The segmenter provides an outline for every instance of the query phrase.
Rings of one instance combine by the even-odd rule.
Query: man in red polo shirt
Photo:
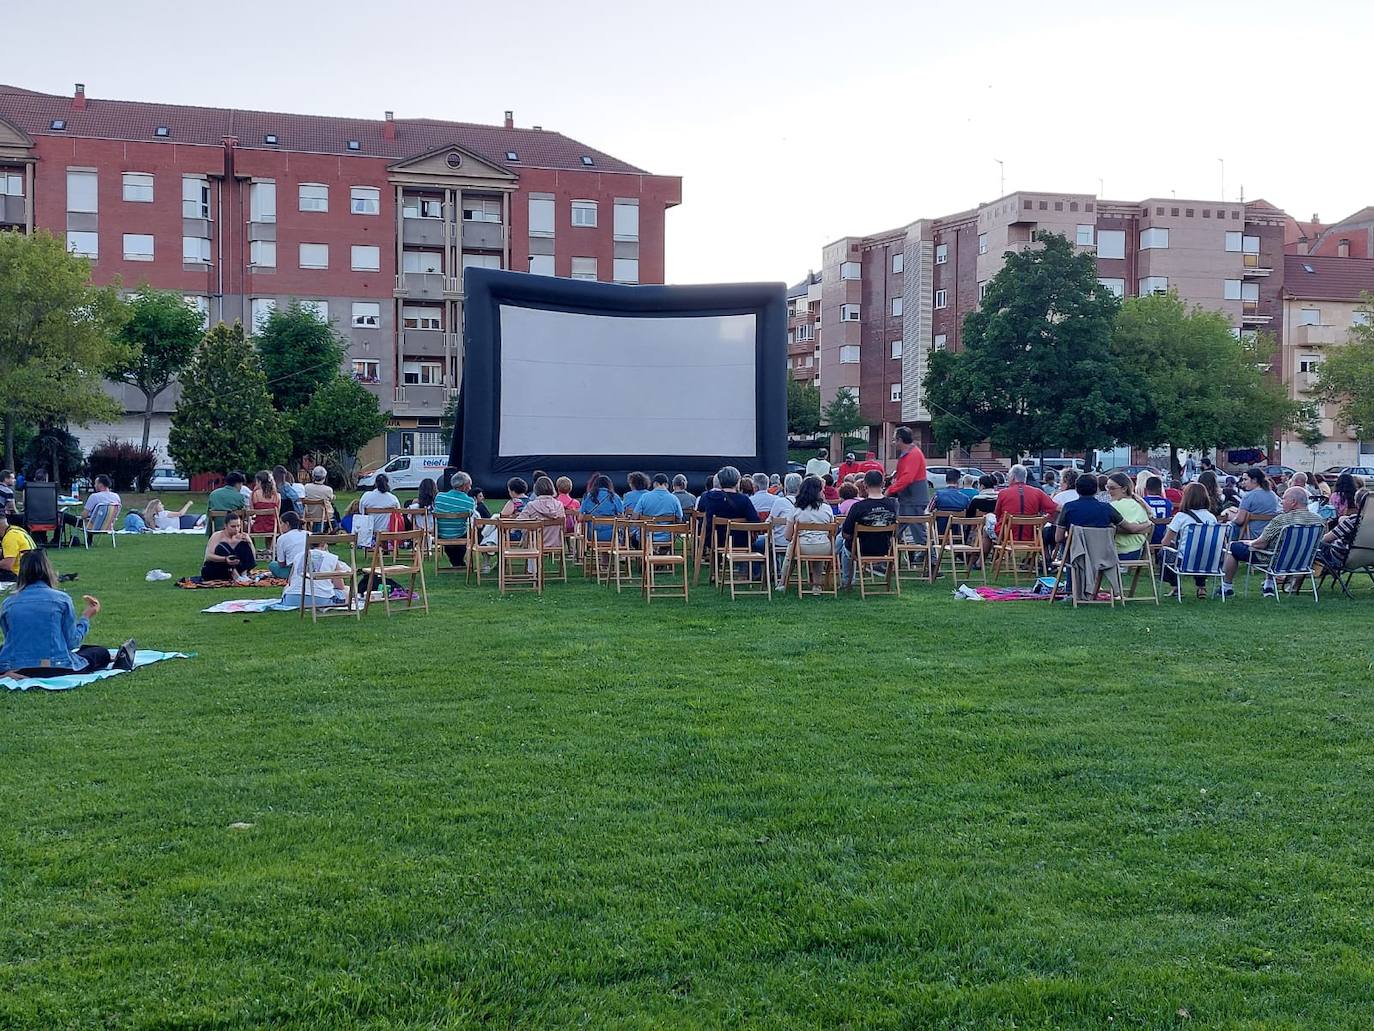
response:
[[[1028,471],[1025,466],[1017,464],[1010,468],[1008,486],[999,493],[994,509],[996,539],[1001,539],[1006,531],[1006,516],[1035,515],[1054,516],[1058,511],[1058,505],[1038,487],[1027,484]],[[1036,538],[1031,527],[1017,527],[1015,540],[1028,541]]]

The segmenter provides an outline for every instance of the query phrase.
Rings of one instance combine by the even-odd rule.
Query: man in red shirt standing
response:
[[[899,455],[896,471],[887,492],[888,496],[897,497],[899,516],[923,514],[928,506],[927,462],[923,452],[914,442],[914,434],[908,426],[898,426],[894,433],[893,444]],[[903,539],[910,539],[913,528],[908,526],[902,529]],[[918,527],[916,543],[924,543],[924,533]]]

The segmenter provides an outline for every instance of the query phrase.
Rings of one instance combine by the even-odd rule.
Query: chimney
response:
[[[1350,256],[1350,240],[1346,238],[1339,239],[1337,250],[1337,256],[1344,258]]]
[[[1309,242],[1306,236],[1299,237],[1297,244],[1297,253],[1300,255],[1305,255],[1309,253]]]
[[[535,131],[542,131],[542,126],[538,125],[535,125],[531,127]]]
[[[394,112],[388,110],[385,113],[385,120],[383,130],[383,138],[393,142],[396,138]]]
[[[1314,225],[1320,225],[1320,220],[1318,214],[1314,212],[1312,216],[1311,221]]]
[[[85,85],[82,83],[75,83],[74,94],[72,105],[72,110],[84,110],[87,106],[85,90]]]
[[[512,110],[506,110],[504,113],[504,127],[507,129],[514,129],[514,119]]]

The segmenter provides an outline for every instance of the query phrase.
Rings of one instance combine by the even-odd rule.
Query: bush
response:
[[[101,474],[109,477],[116,491],[134,490],[147,491],[155,467],[156,455],[154,451],[129,441],[121,441],[111,436],[93,448],[87,458],[87,474],[92,479]]]
[[[40,469],[46,471],[51,480],[67,487],[79,474],[83,466],[82,452],[76,437],[61,426],[43,425],[32,433],[22,451],[20,466],[26,478],[32,479]],[[16,433],[17,447],[20,434]]]

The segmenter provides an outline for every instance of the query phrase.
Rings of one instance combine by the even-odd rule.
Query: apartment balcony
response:
[[[1015,240],[1007,243],[1003,249],[1003,253],[1008,253],[1019,254],[1043,249],[1043,243],[1032,240]]]
[[[1268,277],[1271,273],[1273,268],[1262,265],[1260,254],[1243,254],[1243,277],[1248,278]]]
[[[393,413],[400,415],[441,415],[450,399],[450,388],[444,385],[418,384],[410,384],[396,386]]]
[[[435,218],[403,218],[402,238],[403,244],[408,246],[441,247],[446,245],[448,238],[447,225],[444,220]]]
[[[412,299],[441,300],[445,298],[446,284],[450,279],[443,274],[436,272],[404,272],[396,275],[395,296]]]
[[[463,221],[461,232],[461,245],[463,250],[503,250],[505,245],[505,226],[500,223],[469,221]]]
[[[1258,301],[1242,301],[1242,325],[1251,326],[1266,325],[1273,321],[1273,315],[1259,311]]]
[[[450,300],[461,300],[463,296],[461,277],[446,277],[444,281],[443,290],[443,298]]]
[[[1300,347],[1307,346],[1337,345],[1346,342],[1348,330],[1334,325],[1301,325],[1294,328],[1293,333],[1293,344]]]
[[[402,351],[408,358],[421,357],[444,357],[453,350],[454,342],[454,335],[435,330],[403,329],[402,334]]]

